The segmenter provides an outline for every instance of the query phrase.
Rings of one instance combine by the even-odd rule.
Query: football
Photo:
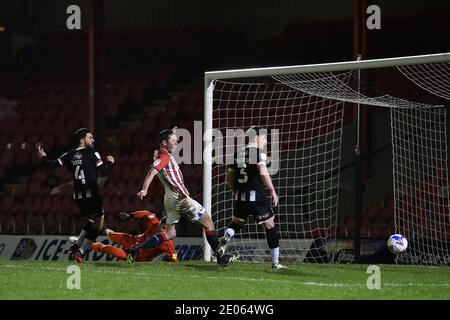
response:
[[[406,238],[403,235],[399,234],[394,234],[389,237],[387,244],[389,251],[393,253],[394,254],[398,254],[402,253],[406,250],[408,246],[408,242]]]

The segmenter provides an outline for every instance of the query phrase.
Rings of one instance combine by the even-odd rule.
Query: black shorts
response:
[[[75,202],[78,208],[82,215],[83,216],[95,220],[103,216],[104,212],[101,198],[97,196],[94,196],[89,198],[75,199]]]
[[[246,220],[251,214],[255,219],[258,224],[264,223],[266,221],[270,219],[274,216],[271,206],[270,199],[255,201],[240,201],[236,200],[234,203],[234,207],[233,214],[234,217]]]

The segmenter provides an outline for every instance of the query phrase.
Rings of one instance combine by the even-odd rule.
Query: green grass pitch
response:
[[[369,290],[367,286],[367,279],[372,274],[366,273],[368,265],[348,264],[332,264],[328,265],[308,264],[289,264],[287,270],[272,270],[269,264],[263,264],[236,262],[226,267],[221,267],[216,264],[199,261],[189,261],[176,263],[158,262],[128,264],[124,262],[103,263],[99,262],[88,262],[80,266],[80,289],[67,289],[67,278],[72,275],[65,272],[72,263],[68,261],[24,261],[0,260],[0,299],[158,299],[171,300],[186,299],[201,300],[216,299],[220,300],[275,299],[287,300],[318,299],[450,299],[450,267],[428,267],[389,265],[379,265],[381,272],[381,288]]]

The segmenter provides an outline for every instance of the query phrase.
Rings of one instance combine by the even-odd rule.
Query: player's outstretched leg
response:
[[[238,256],[231,254],[227,254],[223,251],[219,250],[220,248],[219,240],[217,237],[216,231],[214,230],[207,230],[209,231],[205,231],[206,237],[209,244],[213,250],[214,253],[217,259],[217,263],[222,266],[226,266],[231,262],[237,260]]]
[[[246,220],[240,219],[236,219],[240,221],[232,221],[225,231],[224,236],[219,239],[219,242],[218,253],[222,255],[226,252],[227,247],[231,239],[242,227],[245,221]],[[237,218],[232,218],[235,219]]]
[[[217,254],[220,255],[224,255],[226,251],[228,245],[230,241],[230,238],[224,236],[219,239],[219,246],[217,250]]]
[[[73,236],[69,237],[69,242],[72,243],[72,244],[69,249],[69,260],[74,260],[78,263],[80,264],[84,263],[83,253],[82,252],[78,244],[79,242],[79,237],[78,237]]]
[[[131,264],[134,263],[138,255],[139,251],[140,250],[138,245],[135,245],[130,248],[127,258],[127,262]]]
[[[102,243],[98,242],[96,242],[91,245],[91,249],[95,251],[109,254],[121,260],[127,260],[127,253],[121,248],[116,247],[111,245],[106,245]]]
[[[272,268],[275,269],[285,269],[286,267],[279,263],[279,237],[278,233],[274,227],[273,228],[267,229],[265,230],[266,234],[266,237],[268,245],[271,251],[272,263]]]
[[[236,260],[233,255],[224,254],[224,250],[219,250],[220,246],[219,239],[218,239],[216,230],[214,229],[214,225],[211,219],[209,214],[204,214],[207,212],[202,212],[202,216],[198,221],[204,228],[207,241],[214,253],[217,259],[217,263],[222,266],[229,265],[227,264]]]
[[[239,259],[240,255],[239,253],[235,253],[231,254],[226,253],[221,256],[217,256],[217,260],[218,264],[224,267],[228,266],[229,263],[236,261]]]

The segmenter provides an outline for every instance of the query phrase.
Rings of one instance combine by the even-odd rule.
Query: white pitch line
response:
[[[329,287],[344,287],[348,288],[355,287],[366,287],[366,283],[358,284],[335,283],[317,282],[303,282],[287,280],[260,278],[247,278],[232,276],[234,277],[222,277],[204,276],[190,275],[190,278],[200,279],[225,280],[255,282],[273,282],[279,284],[285,283],[286,284],[310,286]],[[450,287],[450,283],[431,284],[415,283],[396,283],[388,282],[380,284],[383,287]],[[152,273],[144,273],[142,272],[132,273],[120,270],[110,269],[109,272],[124,275],[124,274],[133,276],[133,275],[146,277],[158,275],[171,278],[185,278],[185,276],[180,276],[172,274],[150,272]],[[39,267],[40,270],[61,271],[65,272],[66,268],[62,267]],[[7,264],[2,266],[5,267],[24,269],[37,268],[35,266],[11,265]],[[101,273],[105,273],[105,270],[97,270],[89,270],[89,272]]]

